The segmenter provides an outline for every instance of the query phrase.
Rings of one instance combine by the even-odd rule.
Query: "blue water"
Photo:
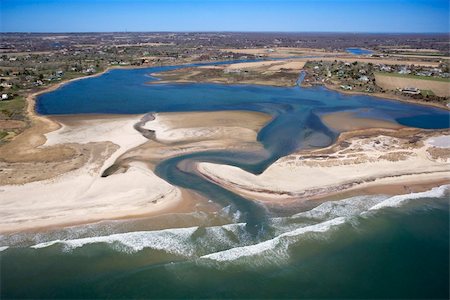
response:
[[[101,113],[133,114],[151,112],[192,111],[228,110],[242,109],[265,112],[284,119],[291,119],[290,125],[302,128],[312,116],[322,112],[329,112],[356,109],[367,109],[374,115],[378,115],[385,119],[396,121],[407,126],[426,128],[445,128],[449,126],[449,115],[447,111],[435,108],[380,99],[364,95],[347,96],[321,87],[306,88],[294,87],[280,87],[245,85],[226,85],[201,83],[189,84],[147,84],[158,79],[148,75],[154,72],[173,69],[177,67],[157,67],[141,69],[112,70],[101,76],[69,83],[52,92],[44,94],[38,97],[36,111],[45,115],[66,114]]]
[[[318,148],[328,146],[334,142],[339,134],[324,126],[319,116],[324,113],[340,111],[353,111],[362,116],[397,122],[403,125],[424,128],[447,128],[449,123],[449,115],[447,111],[435,108],[386,100],[363,95],[348,96],[320,87],[309,88],[260,86],[254,85],[227,85],[202,83],[182,84],[148,84],[158,79],[148,74],[178,68],[172,66],[142,69],[112,70],[101,76],[73,82],[57,90],[40,96],[37,102],[37,112],[44,114],[62,114],[107,113],[130,114],[153,112],[199,111],[224,110],[249,110],[267,113],[273,116],[273,120],[260,130],[258,140],[265,148],[265,153],[258,153],[219,151],[211,152],[207,149],[199,153],[183,155],[162,162],[157,166],[155,171],[158,176],[175,185],[190,188],[224,206],[229,205],[242,213],[241,221],[256,227],[255,234],[264,230],[265,224],[264,210],[250,201],[211,183],[193,173],[185,173],[176,166],[184,161],[209,161],[237,166],[255,174],[261,173],[276,160],[299,149]]]
[[[370,211],[370,207],[382,201],[389,201],[389,196],[371,196],[346,199],[297,215],[280,216],[254,201],[250,201],[179,167],[189,162],[206,161],[235,165],[255,174],[260,173],[277,159],[301,148],[319,148],[331,144],[339,135],[321,123],[320,114],[339,111],[354,111],[358,116],[382,119],[420,128],[449,128],[449,113],[444,110],[361,95],[353,96],[343,95],[323,88],[277,87],[246,85],[192,84],[170,84],[150,85],[146,83],[156,80],[148,73],[176,68],[175,66],[132,70],[112,70],[99,77],[72,82],[55,91],[39,96],[36,110],[42,114],[66,114],[111,113],[129,114],[153,112],[229,110],[238,109],[265,112],[274,117],[257,135],[265,151],[205,151],[177,156],[163,161],[156,166],[155,173],[168,182],[197,192],[235,213],[240,212],[240,220],[227,226],[211,226],[151,231],[127,232],[111,236],[112,241],[89,241],[103,234],[91,228],[67,229],[55,235],[38,234],[25,243],[20,235],[0,239],[0,246],[11,246],[1,253],[1,298],[337,298],[448,298],[449,208],[448,195],[431,191],[420,196],[404,196],[408,201],[402,206]],[[253,254],[236,259],[224,254],[228,261],[205,260],[204,255],[237,249],[240,254],[249,245],[257,246]],[[337,217],[345,217],[346,221],[336,228],[322,231],[293,234],[295,230],[315,226],[322,226]],[[60,241],[35,249],[28,246],[52,240]],[[268,247],[263,241],[278,239],[279,243]]]
[[[373,51],[365,49],[357,48],[348,48],[345,50],[349,53],[357,55],[366,55],[374,53]]]

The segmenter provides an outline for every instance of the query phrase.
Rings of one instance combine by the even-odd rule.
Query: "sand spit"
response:
[[[161,142],[167,143],[180,142],[188,142],[202,140],[218,140],[231,138],[243,141],[256,141],[257,133],[271,118],[269,115],[256,112],[234,111],[218,111],[214,112],[207,112],[169,113],[161,113],[155,114],[155,120],[146,123],[145,128],[156,131],[156,139]]]
[[[89,116],[84,117],[52,117],[54,121],[60,122],[61,126],[58,130],[46,134],[46,142],[38,148],[43,149],[61,146],[77,148],[89,147],[94,153],[86,156],[81,167],[53,178],[19,185],[5,185],[0,187],[0,232],[16,231],[57,225],[86,223],[98,220],[118,218],[126,216],[150,214],[163,211],[175,206],[181,199],[181,193],[179,189],[172,186],[158,177],[142,163],[132,163],[126,172],[106,177],[101,177],[103,171],[113,163],[116,158],[128,150],[148,141],[132,127],[142,116]]]
[[[270,200],[308,199],[322,197],[340,192],[386,184],[405,184],[413,182],[450,180],[450,157],[448,149],[439,149],[423,142],[428,138],[442,135],[443,131],[433,132],[405,129],[396,131],[380,130],[372,135],[352,136],[345,134],[341,135],[340,141],[331,147],[311,152],[301,152],[287,156],[278,160],[260,175],[254,175],[236,167],[209,163],[198,163],[198,170],[208,179],[221,185],[232,191],[257,200]]]
[[[404,128],[405,127],[395,122],[390,122],[388,121],[375,119],[358,117],[356,111],[344,111],[340,112],[337,112],[325,114],[320,118],[326,126],[337,132],[344,132],[358,130],[368,129],[373,128],[396,129]]]
[[[146,163],[153,167],[163,160],[179,155],[204,151],[207,150],[232,150],[263,151],[262,147],[256,140],[258,131],[272,118],[269,115],[257,112],[235,111],[216,111],[214,112],[191,112],[169,113],[158,113],[154,114],[154,120],[150,121],[145,124],[144,129],[154,132],[154,139],[151,140],[121,155],[116,161],[115,166],[117,170],[122,170],[126,169],[130,161],[141,161]]]
[[[186,198],[182,191],[155,175],[151,169],[152,159],[159,161],[170,156],[213,148],[220,149],[251,146],[255,147],[257,131],[272,118],[266,114],[249,112],[230,111],[224,112],[165,113],[151,115],[94,115],[38,117],[38,121],[46,122],[53,127],[28,132],[15,141],[16,154],[11,150],[8,155],[9,162],[1,162],[3,168],[7,164],[8,169],[2,169],[1,175],[8,174],[13,179],[23,173],[32,174],[35,178],[22,177],[21,184],[7,183],[0,186],[0,233],[87,223],[104,220],[156,215],[176,210]],[[122,161],[126,167],[117,172],[109,172],[108,176],[101,177],[110,166],[118,166]],[[136,128],[136,123],[153,135],[153,140],[143,136]],[[40,172],[48,173],[48,177],[39,177]],[[31,168],[37,162],[37,167]]]

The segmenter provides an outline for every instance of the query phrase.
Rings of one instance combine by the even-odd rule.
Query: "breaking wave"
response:
[[[247,243],[250,238],[246,232],[244,223],[238,223],[221,226],[209,227],[196,227],[168,229],[153,231],[141,231],[108,235],[104,236],[92,237],[68,240],[57,240],[41,243],[31,246],[31,248],[37,249],[44,248],[56,245],[62,245],[64,251],[70,251],[90,244],[103,243],[110,244],[115,250],[131,253],[137,252],[147,248],[164,251],[171,254],[187,257],[194,257],[198,253],[204,253],[209,251],[213,251],[218,248],[225,248]]]
[[[337,201],[325,202],[310,210],[289,217],[273,218],[269,220],[269,230],[264,240],[259,240],[247,232],[245,223],[239,223],[209,227],[195,227],[121,233],[102,236],[64,240],[60,239],[36,244],[30,248],[39,249],[59,245],[63,251],[69,251],[91,244],[101,243],[109,245],[114,250],[130,253],[134,253],[147,248],[166,252],[178,256],[196,259],[198,263],[210,264],[228,262],[246,262],[251,257],[258,257],[257,261],[253,258],[251,263],[264,265],[271,262],[285,261],[289,256],[289,247],[305,238],[324,238],[335,229],[346,223],[356,226],[353,221],[360,217],[370,217],[377,214],[381,209],[402,206],[411,200],[433,198],[441,198],[447,196],[450,185],[444,185],[424,192],[393,196],[380,195],[376,196],[359,196]],[[0,250],[6,250],[2,246]]]
[[[206,255],[201,257],[203,259],[215,260],[220,262],[227,261],[233,261],[241,258],[253,256],[259,255],[258,256],[264,255],[269,261],[276,261],[287,258],[288,253],[287,252],[289,245],[297,241],[301,237],[307,234],[328,232],[332,228],[345,223],[345,217],[340,217],[317,224],[304,227],[284,233],[272,239],[256,244],[248,246],[238,247],[227,250]],[[259,262],[265,264],[267,260],[265,261],[260,260]],[[271,255],[266,255],[269,251]]]
[[[450,185],[442,185],[444,186],[435,187],[428,191],[408,194],[395,196],[391,197],[376,205],[370,208],[369,210],[378,210],[383,208],[392,207],[397,207],[401,206],[405,202],[412,200],[422,198],[440,198],[446,196],[447,192],[450,187]]]

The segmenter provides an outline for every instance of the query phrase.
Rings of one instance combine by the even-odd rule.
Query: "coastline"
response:
[[[147,157],[138,155],[156,155],[155,160],[159,161],[175,155],[201,151],[206,148],[227,149],[234,147],[256,146],[256,131],[271,119],[268,115],[256,112],[227,111],[223,112],[170,113],[157,114],[154,119],[148,119],[143,125],[145,129],[156,130],[156,139],[146,138],[134,128],[135,124],[145,119],[142,115],[125,115],[53,116],[48,120],[52,124],[59,124],[59,128],[49,133],[41,133],[38,144],[30,143],[38,148],[38,153],[64,146],[83,151],[69,154],[67,159],[55,162],[60,166],[70,165],[59,174],[58,169],[50,168],[54,173],[50,178],[30,182],[26,180],[20,184],[1,185],[0,190],[0,206],[3,216],[0,222],[0,233],[9,233],[68,226],[78,224],[87,224],[103,220],[132,219],[186,211],[191,212],[197,210],[196,206],[202,198],[198,196],[192,197],[193,192],[172,185],[155,175]],[[47,155],[43,155],[44,161],[40,164],[34,160],[19,164],[30,177],[30,165],[39,167],[34,171],[39,174],[52,163],[48,161]],[[104,176],[104,170],[114,165],[119,165],[118,171]],[[74,160],[80,162],[75,167],[71,164]],[[19,178],[17,167],[14,178]],[[26,148],[28,160],[30,148]],[[238,119],[242,124],[236,127]],[[145,151],[146,147],[150,147],[151,151]],[[20,209],[16,204],[21,203]]]
[[[432,102],[423,102],[418,100],[412,99],[406,99],[406,98],[388,93],[367,93],[363,92],[355,91],[342,90],[339,86],[335,85],[323,84],[324,87],[332,91],[348,95],[363,95],[370,96],[387,100],[393,100],[413,104],[426,106],[438,108],[450,111],[450,107],[446,105],[438,103]],[[304,86],[307,88],[308,86]]]
[[[233,166],[202,162],[197,165],[197,171],[207,179],[231,191],[254,200],[273,204],[294,201],[306,201],[346,193],[352,190],[368,188],[375,190],[378,185],[383,186],[395,184],[407,185],[410,183],[414,184],[423,180],[439,182],[444,179],[450,183],[450,161],[447,157],[450,152],[448,148],[437,149],[426,142],[430,138],[443,135],[448,137],[449,130],[428,131],[407,128],[403,129],[366,129],[347,132],[342,133],[334,144],[326,148],[309,151],[300,151],[279,159],[261,174],[255,175]],[[317,178],[313,183],[309,178]],[[416,145],[412,148],[411,141]]]
[[[30,128],[27,129],[12,141],[1,148],[3,150],[5,146],[11,148],[9,153],[17,154],[14,148],[15,143],[17,143],[16,139],[21,140],[27,140],[28,138],[27,144],[29,148],[38,151],[37,149],[45,151],[49,147],[45,146],[49,140],[48,135],[57,134],[65,131],[65,127],[66,126],[50,117],[38,114],[35,110],[36,100],[37,96],[55,90],[68,83],[75,81],[99,76],[113,69],[123,69],[148,68],[152,66],[136,66],[116,67],[114,66],[96,74],[71,79],[51,86],[43,90],[31,93],[26,97],[27,101],[27,113],[32,123]],[[164,205],[162,209],[154,210],[155,209],[142,213],[137,213],[137,211],[143,210],[140,208],[134,212],[130,212],[125,215],[122,211],[121,215],[113,214],[97,218],[93,217],[87,218],[83,221],[62,222],[54,224],[45,224],[39,227],[41,228],[54,227],[60,227],[77,224],[86,224],[105,219],[131,219],[142,216],[148,216],[164,212],[172,211],[178,207],[183,201],[184,197],[178,188],[174,187],[175,189],[172,196],[168,197],[171,199],[170,204]],[[111,144],[106,144],[105,141],[97,140],[93,142],[99,145],[92,145],[92,147],[102,147],[101,149],[109,149],[103,158],[97,159],[96,163],[100,163],[102,166],[96,166],[95,174],[99,174],[99,170],[103,170],[110,165],[119,159],[124,153],[133,148],[138,147],[146,142],[148,140],[142,139],[133,144],[133,143],[128,147],[122,148],[120,151],[114,147],[118,144],[108,140]],[[78,147],[73,144],[76,143],[83,144],[86,143],[92,143],[92,140],[81,140],[69,142],[70,139],[62,143],[61,145],[65,147]],[[348,192],[354,189],[344,189],[346,190],[329,193],[322,197],[318,197],[317,199],[334,195],[340,195]],[[127,129],[137,120],[128,120],[133,116],[115,116],[119,119],[127,119]],[[337,142],[330,147],[335,146],[353,134],[349,132],[348,134],[341,134]],[[359,130],[359,134],[369,134],[375,130],[371,127],[370,129],[363,129]],[[73,177],[73,172],[65,173],[57,175],[58,179],[54,181],[61,181],[61,178],[69,174],[69,177]],[[186,131],[182,133],[169,138],[176,141],[186,135]],[[378,190],[376,186],[368,186],[364,187],[355,187],[355,189],[360,188],[370,188],[375,191]],[[124,138],[129,135],[132,131],[128,131],[125,135],[118,135],[118,139]],[[144,177],[147,178],[149,176],[153,178],[153,172],[149,173],[145,171]],[[156,179],[157,185],[161,185],[166,182],[158,178],[161,182]],[[223,133],[214,138],[220,141],[220,135],[223,139],[224,133]],[[123,127],[123,123],[118,123],[115,128],[119,128]],[[256,136],[252,134],[247,134],[245,135],[252,139]],[[383,185],[395,184],[397,183],[390,183],[388,178],[388,182],[383,182]],[[73,157],[73,154],[64,153],[68,158]],[[427,105],[431,105],[431,103],[417,103],[415,104]],[[82,168],[77,168],[74,172],[81,172]],[[161,127],[156,126],[157,127],[151,129],[158,131]],[[384,99],[388,99],[383,93],[383,96],[378,96]],[[85,118],[79,115],[79,120],[81,121]],[[418,178],[414,178],[410,180],[413,183]],[[38,187],[42,181],[36,181]],[[29,154],[29,149],[26,149],[25,154]],[[135,170],[141,168],[138,166],[134,166]],[[408,102],[402,99],[391,99]],[[217,182],[223,187],[224,183]],[[142,117],[140,116],[134,116],[136,119]],[[10,191],[15,194],[14,188]],[[398,131],[398,129],[390,129],[393,131]],[[345,91],[337,90],[345,94]],[[188,114],[190,113],[178,113],[178,114]],[[87,172],[91,172],[93,170],[87,170]],[[371,94],[368,96],[376,96]],[[176,117],[177,113],[173,113]],[[116,117],[112,116],[112,120]],[[219,145],[227,145],[223,143]],[[92,126],[92,123],[87,127]],[[115,208],[119,209],[120,207]]]

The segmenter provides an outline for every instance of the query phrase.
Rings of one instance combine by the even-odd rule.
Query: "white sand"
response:
[[[425,141],[426,144],[439,148],[450,148],[450,135],[441,135],[443,136],[432,137]]]
[[[74,126],[69,126],[62,124],[61,128],[45,135],[47,139],[46,143],[42,146],[50,146],[58,144],[71,143],[78,143],[82,144],[90,142],[102,142],[109,141],[119,146],[120,147],[104,164],[101,171],[103,171],[111,165],[122,154],[128,150],[138,146],[146,142],[146,138],[133,128],[134,124],[138,122],[142,116],[123,116],[115,118],[109,117],[99,117],[99,118],[83,120],[80,125]]]
[[[277,199],[303,197],[307,198],[317,196],[322,193],[328,193],[340,190],[377,184],[387,181],[383,179],[390,178],[389,182],[398,182],[404,179],[409,181],[427,179],[441,179],[450,178],[450,157],[446,161],[438,160],[433,160],[427,152],[428,146],[424,146],[418,149],[405,149],[399,144],[397,139],[385,136],[375,138],[382,143],[374,143],[375,139],[354,140],[349,148],[356,150],[346,154],[337,152],[334,157],[325,158],[303,159],[301,155],[290,155],[277,161],[260,175],[255,175],[233,166],[215,164],[211,163],[199,163],[198,168],[201,173],[231,190],[256,199]],[[406,153],[406,157],[396,161],[387,160],[381,157],[389,153],[393,155]]]
[[[130,149],[148,141],[132,128],[141,117],[127,117],[113,118],[109,117],[82,121],[82,125],[64,126],[57,131],[47,134],[46,146],[64,143],[81,143],[110,141],[121,147],[110,157],[103,162],[91,161],[82,168],[62,175],[54,179],[20,185],[0,186],[0,232],[30,229],[55,225],[83,223],[99,220],[154,213],[174,206],[181,198],[181,191],[158,177],[144,165],[139,163],[132,163],[130,168],[124,173],[111,175],[105,178],[101,177],[103,170],[110,166],[118,156]]]
[[[224,139],[231,138],[241,140],[256,140],[257,134],[255,130],[238,126],[213,126],[203,127],[173,128],[168,121],[174,118],[169,115],[155,114],[155,120],[147,122],[143,127],[146,129],[154,130],[158,140],[165,142],[186,142],[200,140]]]
[[[44,227],[87,223],[99,220],[123,218],[140,215],[151,215],[171,211],[181,203],[181,191],[157,176],[143,163],[135,162],[129,163],[130,167],[126,172],[103,177],[101,175],[105,169],[111,166],[121,154],[129,155],[129,162],[138,155],[143,157],[142,161],[147,161],[145,157],[166,157],[171,154],[200,151],[213,148],[226,148],[232,145],[255,143],[257,132],[261,126],[270,120],[270,116],[253,112],[227,111],[229,112],[204,112],[156,114],[155,120],[147,122],[144,127],[154,130],[157,138],[166,141],[183,142],[173,146],[152,142],[142,145],[149,141],[133,128],[142,116],[105,116],[55,117],[63,125],[56,131],[46,134],[46,142],[42,147],[63,144],[83,144],[95,142],[90,148],[96,148],[97,152],[91,155],[88,163],[78,169],[61,175],[50,180],[38,181],[21,185],[0,185],[0,232],[5,232],[36,229]],[[111,142],[119,147],[111,156],[104,149],[111,149]]]

